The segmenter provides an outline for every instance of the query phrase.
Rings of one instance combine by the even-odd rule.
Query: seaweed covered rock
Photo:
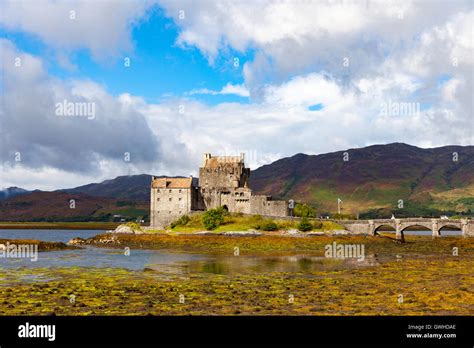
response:
[[[143,233],[143,231],[140,225],[136,223],[129,223],[119,225],[115,230],[109,232],[114,233],[119,233],[134,234],[138,234]]]
[[[86,244],[86,240],[82,238],[78,237],[72,239],[66,244],[71,245],[81,245]]]

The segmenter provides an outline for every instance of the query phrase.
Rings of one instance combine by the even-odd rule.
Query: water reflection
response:
[[[78,250],[66,250],[45,252],[39,253],[37,262],[32,262],[28,259],[0,259],[0,267],[13,268],[17,269],[21,267],[32,268],[73,267],[103,267],[122,268],[133,270],[144,270],[148,272],[157,272],[162,274],[188,276],[194,274],[206,274],[229,275],[254,273],[259,274],[271,272],[296,272],[329,271],[378,265],[378,259],[374,256],[368,256],[361,262],[356,259],[330,259],[309,253],[305,254],[278,256],[238,256],[191,253],[178,250],[131,250],[130,255],[125,255],[123,249],[115,249],[88,247]],[[85,238],[98,233],[99,231],[16,230],[0,230],[0,238],[26,238],[59,241],[67,241],[77,236]]]
[[[216,256],[210,259],[204,260],[196,260],[192,262],[187,262],[185,267],[173,267],[173,273],[181,271],[181,274],[200,273],[205,273],[226,275],[247,274],[255,274],[271,272],[294,272],[331,271],[352,268],[374,266],[379,265],[378,259],[373,255],[368,256],[362,262],[355,259],[331,259],[319,256],[297,255],[289,256],[267,257],[262,256],[256,257],[247,256],[231,257]],[[163,265],[155,264],[150,267],[156,271],[163,272],[170,272],[170,267]]]

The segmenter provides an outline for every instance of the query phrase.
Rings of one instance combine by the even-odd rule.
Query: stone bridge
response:
[[[385,219],[363,220],[336,220],[337,223],[345,227],[346,230],[355,234],[362,234],[375,235],[382,226],[390,226],[395,230],[397,239],[403,239],[403,234],[404,230],[414,227],[423,227],[431,231],[433,237],[438,237],[441,235],[440,230],[446,227],[461,229],[462,236],[467,237],[474,237],[474,220],[468,219],[443,219],[421,218],[406,218],[404,219]]]

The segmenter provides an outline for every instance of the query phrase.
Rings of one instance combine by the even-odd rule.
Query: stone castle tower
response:
[[[271,196],[261,195],[253,195],[249,186],[250,168],[245,167],[243,152],[238,156],[213,156],[209,153],[205,153],[203,161],[203,165],[199,170],[199,180],[192,178],[157,178],[153,177],[151,185],[150,224],[151,228],[164,228],[180,216],[197,211],[202,211],[223,206],[228,212],[238,212],[246,214],[257,214],[267,216],[288,216],[288,206],[286,201],[273,201]]]
[[[240,211],[238,206],[240,201],[248,201],[251,194],[249,187],[250,168],[245,168],[244,159],[244,154],[237,156],[221,156],[213,157],[207,152],[204,156],[204,165],[199,170],[199,176],[200,190],[205,208],[208,209],[223,206],[230,211]]]

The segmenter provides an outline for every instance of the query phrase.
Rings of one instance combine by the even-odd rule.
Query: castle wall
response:
[[[204,166],[199,169],[199,182],[194,178],[163,178],[152,181],[150,212],[150,225],[155,228],[164,228],[181,216],[195,211],[213,209],[223,206],[230,212],[249,214],[258,214],[268,216],[283,217],[288,216],[287,201],[273,201],[270,196],[254,195],[248,186],[250,173],[250,169],[245,167],[243,153],[239,156],[213,157],[209,154],[205,154],[204,161]]]
[[[151,206],[150,225],[156,228],[163,228],[181,216],[189,213],[192,209],[193,199],[192,188],[151,188]]]
[[[217,208],[221,206],[221,190],[219,190],[214,188],[204,187],[206,188],[202,187],[200,189],[200,193],[202,197],[202,200],[205,210]]]
[[[244,167],[243,163],[224,163],[224,166],[210,167],[201,167],[199,170],[199,182],[201,187],[208,188],[213,188],[226,189],[242,187],[248,185],[249,169]]]
[[[275,201],[271,200],[271,197],[262,195],[254,195],[250,197],[250,208],[251,214],[255,214],[271,216],[288,216],[288,206],[286,201]]]

